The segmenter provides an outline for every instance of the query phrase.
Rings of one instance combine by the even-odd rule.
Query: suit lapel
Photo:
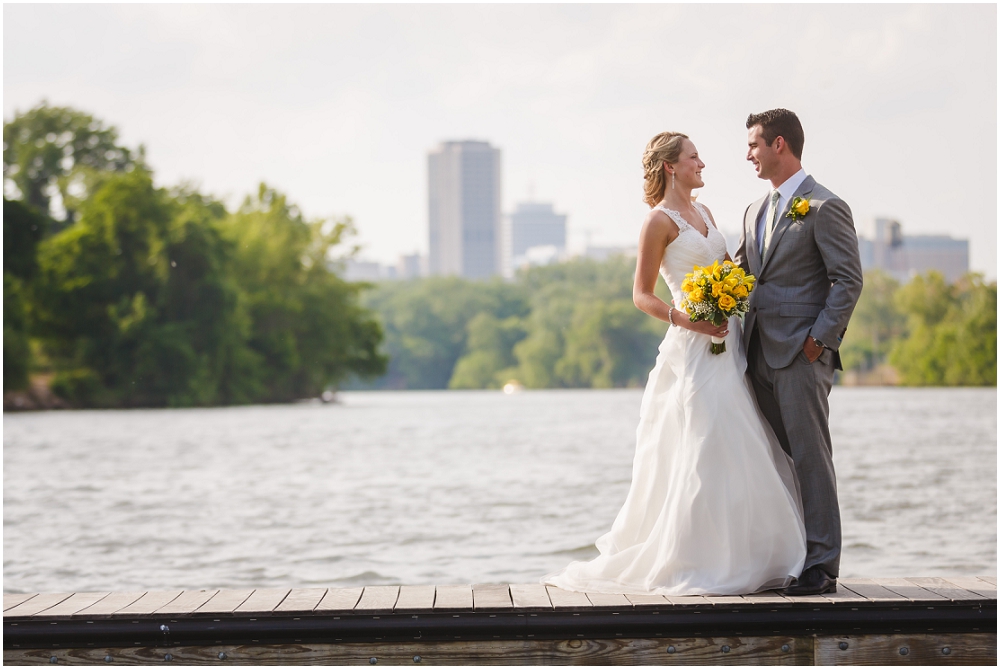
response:
[[[811,176],[807,176],[786,203],[776,223],[770,244],[762,261],[761,270],[763,270],[769,260],[773,257],[775,250],[783,234],[794,221],[787,215],[789,211],[792,201],[797,197],[807,198],[814,188],[816,182]]]
[[[746,237],[749,241],[748,248],[746,249],[747,255],[750,260],[751,273],[755,274],[759,274],[762,264],[759,241],[757,234],[758,223],[768,200],[767,197],[763,197],[749,208],[748,212],[753,212],[753,216],[751,220],[744,222],[747,227],[746,233]]]

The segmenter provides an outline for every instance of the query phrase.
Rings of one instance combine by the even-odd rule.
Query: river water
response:
[[[608,529],[628,490],[641,390],[554,390],[505,395],[494,392],[343,392],[339,403],[173,410],[81,411],[4,415],[4,591],[87,591],[182,588],[530,582],[570,561],[596,555],[593,540]],[[831,420],[844,526],[843,576],[922,576],[996,573],[997,519],[997,389],[836,388],[831,397]]]

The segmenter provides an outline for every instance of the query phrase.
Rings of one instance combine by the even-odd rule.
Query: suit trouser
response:
[[[791,365],[781,369],[774,369],[767,364],[756,328],[753,329],[747,353],[748,370],[761,411],[773,428],[783,449],[792,457],[801,490],[808,549],[803,569],[818,565],[832,577],[838,577],[841,548],[841,524],[829,426],[829,396],[833,383],[834,370],[831,350],[824,351],[820,358],[810,364],[803,351],[797,354]]]

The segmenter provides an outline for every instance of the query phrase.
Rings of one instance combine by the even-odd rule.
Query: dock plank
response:
[[[854,605],[870,603],[870,600],[865,596],[855,591],[853,588],[838,581],[836,592],[822,594],[822,597],[835,604],[850,604]]]
[[[550,585],[546,587],[554,609],[573,608],[593,608],[593,605],[586,594],[562,589],[558,587]]]
[[[553,608],[546,587],[540,583],[535,584],[510,584],[510,590],[514,607],[518,609],[534,609],[549,610]]]
[[[929,591],[953,601],[969,601],[987,599],[987,597],[966,589],[956,586],[943,578],[925,577],[914,577],[905,579]]]
[[[360,600],[364,587],[353,587],[351,588],[329,588],[326,594],[315,608],[313,612],[334,612],[351,611]]]
[[[399,612],[409,612],[432,611],[434,607],[436,587],[432,585],[410,586],[400,586],[399,595],[395,605],[394,611]]]
[[[788,596],[787,599],[791,603],[800,605],[805,604],[826,604],[857,605],[872,604],[871,600],[866,597],[855,592],[843,583],[838,581],[836,591],[825,593],[818,595]],[[887,595],[893,595],[895,594],[886,590]],[[899,599],[901,602],[907,600]]]
[[[742,597],[748,602],[746,603],[756,606],[785,605],[789,605],[792,603],[790,598],[786,597],[776,590],[765,591],[747,594]]]
[[[871,602],[879,603],[886,602],[904,602],[909,601],[907,598],[883,587],[870,578],[849,578],[849,579],[838,579],[838,588],[842,585],[857,594],[867,599]]]
[[[625,594],[626,597],[634,607],[640,607],[658,606],[665,607],[672,606],[672,603],[665,597],[661,595],[651,594]]]
[[[231,614],[251,596],[255,592],[251,589],[221,589],[210,599],[203,605],[196,609],[194,613],[200,615],[216,615]]]
[[[995,586],[997,585],[997,580],[996,576],[979,576],[980,579]]]
[[[877,634],[817,635],[814,646],[814,665],[911,665],[924,666],[947,665],[996,665],[996,634],[938,633],[930,631],[926,633],[908,634]],[[942,653],[943,647],[948,649],[947,656]]]
[[[135,591],[131,592],[122,592],[112,593],[97,602],[91,606],[80,610],[72,615],[87,617],[105,617],[113,615],[118,611],[134,603],[146,593],[143,591]]]
[[[632,604],[627,597],[623,594],[589,593],[585,594],[594,607],[613,607],[631,609]]]
[[[997,599],[997,591],[996,587],[976,577],[959,577],[948,577],[946,580],[957,586],[983,596],[989,599]]]
[[[475,610],[483,610],[512,609],[513,605],[508,584],[472,584],[473,598],[473,605]]]
[[[158,615],[174,615],[179,616],[192,614],[217,594],[219,590],[191,590],[182,592],[180,596],[154,612]]]
[[[947,601],[947,598],[933,592],[915,584],[904,578],[880,578],[875,579],[876,583],[906,598],[911,601]]]
[[[269,616],[274,610],[287,596],[290,592],[290,588],[267,588],[265,589],[257,589],[240,605],[233,611],[234,615],[241,616]]]
[[[92,593],[75,593],[70,597],[54,606],[38,613],[32,616],[36,618],[43,617],[69,617],[82,610],[93,605],[108,596],[110,592],[100,592]]]
[[[773,636],[769,637],[655,638],[577,639],[510,639],[348,643],[303,643],[276,645],[256,644],[235,648],[231,645],[175,646],[169,648],[131,647],[120,648],[30,649],[5,651],[5,660],[11,664],[47,664],[56,656],[55,664],[85,664],[144,665],[163,664],[166,652],[170,652],[174,665],[270,665],[353,666],[373,664],[388,666],[415,665],[415,655],[424,665],[493,666],[596,666],[619,665],[646,666],[681,665],[804,665],[812,663],[814,643],[810,637]],[[986,664],[989,656],[984,650],[975,664]],[[719,651],[723,643],[732,647],[727,655]],[[960,654],[966,662],[977,657]],[[219,653],[225,654],[226,662],[220,662]]]
[[[327,588],[302,588],[300,589],[292,589],[288,595],[274,610],[274,612],[288,613],[293,612],[311,612],[320,602],[327,593]]]
[[[19,604],[3,612],[4,618],[13,617],[29,617],[53,607],[71,597],[74,593],[46,593],[40,594]]]
[[[116,617],[149,615],[171,602],[183,593],[179,590],[173,591],[149,591],[133,603],[117,611],[112,615]]]
[[[361,597],[354,609],[356,611],[372,612],[377,611],[392,611],[398,598],[400,586],[369,586],[365,587]]]
[[[740,596],[720,596],[706,595],[705,598],[714,606],[742,606],[747,604],[747,601]]]
[[[687,595],[683,596],[677,595],[665,595],[665,597],[672,605],[679,606],[711,606],[712,604],[711,600],[706,597],[698,595]]]
[[[5,611],[21,604],[31,598],[37,596],[37,593],[4,593],[3,598],[3,610]]]
[[[474,606],[473,594],[471,585],[446,585],[436,587],[435,610],[447,609],[452,610],[472,610]]]

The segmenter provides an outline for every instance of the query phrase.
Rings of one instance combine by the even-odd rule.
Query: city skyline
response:
[[[427,253],[426,150],[445,137],[485,139],[504,150],[503,212],[510,212],[534,183],[535,199],[551,202],[570,217],[568,246],[634,244],[647,208],[642,204],[640,155],[648,138],[665,128],[689,133],[707,164],[700,200],[711,207],[723,233],[735,233],[744,207],[767,189],[744,160],[746,113],[781,106],[797,111],[806,129],[805,169],[851,204],[859,233],[870,236],[875,218],[899,218],[915,236],[949,232],[970,238],[970,268],[996,278],[996,5],[586,5],[525,6],[5,5],[4,10],[4,118],[41,102],[78,107],[118,127],[127,145],[144,144],[158,184],[170,186],[189,180],[235,205],[262,180],[286,193],[309,217],[352,215],[365,255],[388,263],[405,253]],[[796,26],[770,42],[761,39],[760,25]],[[44,51],[34,46],[40,33],[49,37]],[[765,83],[778,72],[780,85]]]

